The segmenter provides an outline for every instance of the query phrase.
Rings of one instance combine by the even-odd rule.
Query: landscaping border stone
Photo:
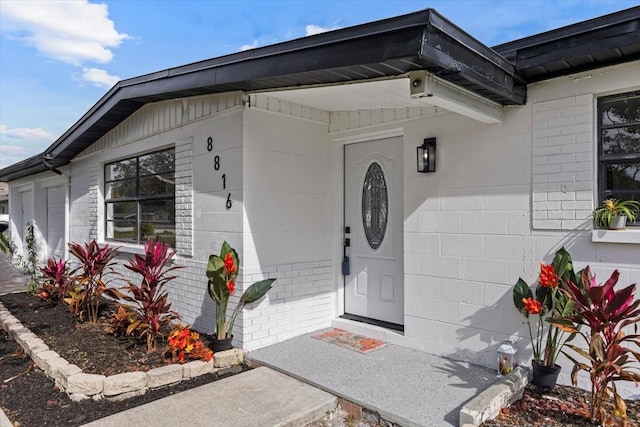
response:
[[[27,328],[0,303],[0,323],[2,327],[23,349],[32,359],[37,366],[48,376],[54,380],[57,386],[68,394],[71,400],[78,401],[92,398],[97,400],[105,398],[120,400],[144,394],[149,388],[156,388],[175,383],[209,373],[225,374],[231,372],[236,372],[235,368],[244,362],[244,351],[240,349],[233,349],[216,353],[211,361],[194,361],[183,364],[172,364],[152,369],[146,372],[130,372],[108,376],[84,373],[77,365],[70,363],[56,352],[49,349],[47,345]]]
[[[499,414],[501,409],[519,399],[523,396],[524,390],[529,381],[530,370],[527,367],[519,366],[510,373],[486,389],[464,405],[460,411],[459,418],[459,427],[477,427],[485,421],[495,418]]]

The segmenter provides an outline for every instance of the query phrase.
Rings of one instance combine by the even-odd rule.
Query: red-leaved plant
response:
[[[71,310],[76,314],[81,316],[86,311],[89,322],[97,323],[101,295],[102,296],[108,288],[108,283],[106,279],[107,274],[113,271],[109,268],[113,259],[117,254],[118,248],[110,248],[108,243],[101,247],[94,240],[84,245],[76,243],[69,243],[69,252],[79,260],[80,266],[74,270],[71,274],[72,287],[69,291],[68,297],[65,297],[65,301],[70,304]]]
[[[168,266],[177,251],[169,251],[169,246],[149,239],[144,246],[144,256],[136,255],[125,264],[126,268],[143,276],[140,285],[129,282],[127,286],[123,288],[128,294],[123,293],[113,289],[109,291],[111,295],[134,304],[130,306],[123,305],[125,310],[131,310],[132,317],[126,320],[128,324],[125,330],[126,335],[130,335],[137,331],[142,336],[146,336],[147,348],[148,353],[155,350],[157,337],[161,334],[162,324],[180,317],[177,313],[170,310],[171,304],[167,302],[168,294],[164,289],[165,285],[176,277],[168,274],[172,271],[183,267],[178,265]],[[125,313],[121,311],[122,317],[126,318]]]
[[[44,281],[43,282],[38,290],[38,296],[42,299],[47,301],[58,302],[62,301],[67,296],[70,285],[69,274],[66,260],[61,259],[57,261],[53,258],[49,258],[47,262],[46,266],[40,269]]]
[[[614,287],[618,281],[619,273],[617,269],[603,285],[597,285],[595,276],[587,266],[582,273],[582,289],[569,280],[562,283],[562,291],[574,304],[575,315],[550,319],[551,324],[571,334],[578,334],[583,337],[587,345],[586,349],[570,344],[564,344],[586,360],[586,363],[580,362],[564,351],[562,352],[575,364],[571,374],[572,381],[576,386],[578,372],[582,370],[589,374],[592,385],[590,411],[591,420],[601,425],[614,425],[616,417],[622,426],[627,426],[626,407],[624,401],[617,392],[616,381],[640,381],[640,369],[637,364],[640,363],[640,335],[637,335],[637,327],[640,320],[640,300],[634,301],[635,284],[616,291]],[[582,332],[574,325],[584,325],[590,328],[589,333]],[[633,326],[634,335],[627,335],[623,329]],[[613,410],[607,411],[610,406]]]
[[[191,331],[189,326],[177,325],[177,327],[170,332],[168,336],[168,342],[170,357],[172,362],[184,363],[187,360],[199,360],[210,361],[213,356],[213,352],[205,346],[201,340],[198,332]]]

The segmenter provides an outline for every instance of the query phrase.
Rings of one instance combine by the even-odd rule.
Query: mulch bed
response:
[[[15,341],[0,329],[0,405],[12,421],[21,427],[36,426],[76,426],[217,380],[230,375],[208,374],[173,385],[150,391],[143,395],[120,401],[109,400],[73,402],[55,386],[54,382],[35,366],[29,356],[25,354]],[[21,293],[0,296],[0,300],[10,312],[34,333],[44,340],[47,345],[70,362],[78,365],[84,372],[108,375],[131,371],[143,371],[170,363],[162,357],[162,350],[147,355],[145,342],[115,337],[104,330],[108,323],[89,324],[84,322],[76,326],[76,320],[68,311],[66,305],[54,305],[41,301],[35,297]],[[102,316],[105,323],[108,316],[108,306]],[[157,347],[161,349],[165,345],[160,342]]]
[[[550,393],[543,393],[535,386],[530,384],[526,387],[523,397],[508,408],[504,408],[496,419],[483,423],[482,427],[511,427],[515,426],[526,427],[592,427],[597,425],[589,421],[589,409],[590,393],[579,388],[557,385]],[[640,426],[640,401],[626,400],[627,407],[628,427],[634,427]]]

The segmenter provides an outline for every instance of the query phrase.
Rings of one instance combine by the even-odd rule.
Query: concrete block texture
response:
[[[244,352],[242,349],[238,349],[234,348],[226,351],[218,352],[214,354],[214,367],[217,368],[225,367],[242,364],[244,360]]]
[[[60,358],[60,355],[56,352],[51,350],[47,350],[33,355],[32,358],[33,360],[39,368],[46,372],[49,366],[48,362],[52,359]]]
[[[522,367],[517,367],[513,372],[506,376],[465,404],[460,411],[459,420],[459,426],[478,426],[487,420],[495,418],[499,413],[502,408],[520,398],[528,381],[529,369]]]
[[[213,360],[207,362],[199,360],[186,363],[182,365],[183,378],[192,378],[209,373],[213,372]]]
[[[66,389],[67,393],[71,395],[75,394],[94,395],[103,392],[104,381],[106,377],[103,375],[80,373],[78,374],[72,375],[67,378],[67,385]]]
[[[173,364],[174,365],[170,365],[152,369],[147,372],[147,387],[152,388],[159,387],[181,381],[182,377],[182,366]]]
[[[56,381],[63,389],[67,390],[67,382],[68,378],[74,375],[82,373],[81,368],[74,364],[68,364],[58,367],[54,373],[53,377]]]
[[[111,396],[146,388],[146,380],[147,374],[144,372],[128,372],[110,376],[105,379],[103,393],[106,396]]]

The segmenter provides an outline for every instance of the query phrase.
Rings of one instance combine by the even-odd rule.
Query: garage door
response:
[[[65,212],[65,191],[64,187],[47,188],[47,235],[48,257],[61,258],[64,254],[64,242]]]

